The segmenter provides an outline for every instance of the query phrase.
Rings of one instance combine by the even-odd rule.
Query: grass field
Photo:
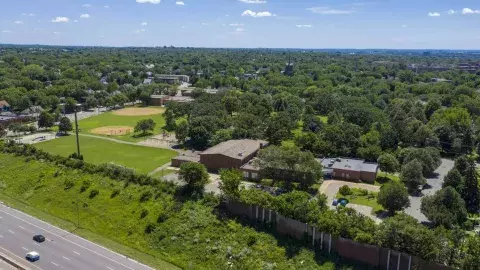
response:
[[[339,193],[335,194],[337,199],[341,198],[345,198],[349,200],[349,203],[367,206],[372,207],[372,211],[375,213],[379,212],[384,210],[382,206],[377,203],[377,197],[378,193],[374,192],[366,192],[356,188],[351,188],[352,193],[351,195],[347,195],[345,196]]]
[[[176,264],[184,269],[316,269],[324,270],[345,269],[354,269],[354,267],[341,263],[336,263],[304,246],[293,242],[280,240],[271,235],[240,224],[234,220],[217,217],[211,202],[188,200],[184,202],[178,201],[170,191],[161,191],[157,187],[130,185],[97,175],[86,174],[81,171],[58,167],[52,164],[7,154],[0,153],[0,170],[2,174],[0,181],[0,199],[9,205],[87,238],[158,269],[177,269]],[[92,185],[84,192],[79,192],[84,181],[90,181]],[[97,196],[89,199],[89,194],[94,189],[99,191]],[[67,188],[66,182],[74,182],[74,187]],[[78,230],[77,215],[81,218]],[[79,202],[82,207],[76,208]],[[228,266],[233,261],[233,267]]]
[[[91,133],[91,130],[96,128],[108,126],[126,126],[135,127],[136,123],[140,120],[145,119],[152,119],[155,121],[156,125],[154,132],[154,134],[161,134],[161,128],[165,125],[165,121],[162,114],[151,115],[141,116],[133,116],[115,115],[114,112],[107,112],[96,116],[84,119],[79,122],[79,129],[83,132],[87,133]],[[146,139],[143,137],[135,137],[133,133],[129,135],[117,136],[112,136],[112,137],[120,140],[133,142],[140,141]]]
[[[147,173],[169,162],[171,158],[177,155],[175,151],[164,149],[148,147],[118,143],[98,138],[80,136],[81,153],[84,157],[84,160],[90,163],[97,164],[108,163],[112,162],[116,164],[132,168],[141,173]],[[40,143],[35,145],[38,148],[51,153],[63,156],[68,156],[76,151],[76,142],[74,134],[53,140]]]

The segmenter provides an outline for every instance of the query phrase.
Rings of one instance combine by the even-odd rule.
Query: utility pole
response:
[[[78,158],[80,159],[81,154],[80,152],[79,135],[79,130],[77,116],[77,108],[75,105],[75,123],[76,135],[77,151]]]

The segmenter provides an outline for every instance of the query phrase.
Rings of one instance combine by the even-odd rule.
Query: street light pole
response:
[[[81,154],[80,152],[79,135],[79,130],[77,116],[77,107],[75,107],[75,123],[76,135],[77,151],[78,158],[80,159]]]

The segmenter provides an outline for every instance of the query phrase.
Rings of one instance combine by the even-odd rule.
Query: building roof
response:
[[[372,163],[366,162],[363,160],[355,159],[333,158],[326,158],[321,161],[322,166],[326,168],[338,169],[345,170],[355,171],[372,172],[377,172],[378,167],[378,163]]]
[[[219,144],[206,150],[199,155],[219,154],[227,156],[232,158],[237,159],[243,160],[245,157],[249,156],[259,150],[262,146],[267,145],[267,142],[262,140],[254,140],[247,139],[243,140],[230,140]]]
[[[198,162],[200,161],[200,157],[198,156],[191,156],[183,155],[179,155],[175,157],[171,160],[177,160],[191,162]]]
[[[0,100],[0,106],[3,106],[1,107],[5,106],[9,107],[10,105],[4,100]]]
[[[152,79],[148,78],[146,79],[144,79],[143,84],[151,84],[152,83]]]
[[[162,99],[168,97],[167,95],[151,95],[150,97],[153,99]]]

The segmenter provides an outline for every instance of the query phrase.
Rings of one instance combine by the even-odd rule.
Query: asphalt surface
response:
[[[422,214],[420,210],[422,197],[428,195],[434,195],[437,191],[441,189],[443,184],[444,178],[447,174],[454,166],[454,161],[447,159],[442,159],[441,165],[435,171],[435,176],[426,179],[429,186],[430,187],[423,190],[421,195],[417,196],[409,196],[410,200],[410,208],[405,209],[405,213],[415,218],[420,222],[428,222],[428,219]]]
[[[146,270],[151,268],[128,258],[61,229],[18,211],[1,204],[0,207],[0,251],[6,255],[33,269],[67,269],[72,270],[79,269],[122,270]],[[28,262],[25,258],[26,254],[31,251],[39,252],[40,260],[33,263]],[[45,235],[46,241],[42,243],[38,243],[32,240],[32,237],[37,234]]]

